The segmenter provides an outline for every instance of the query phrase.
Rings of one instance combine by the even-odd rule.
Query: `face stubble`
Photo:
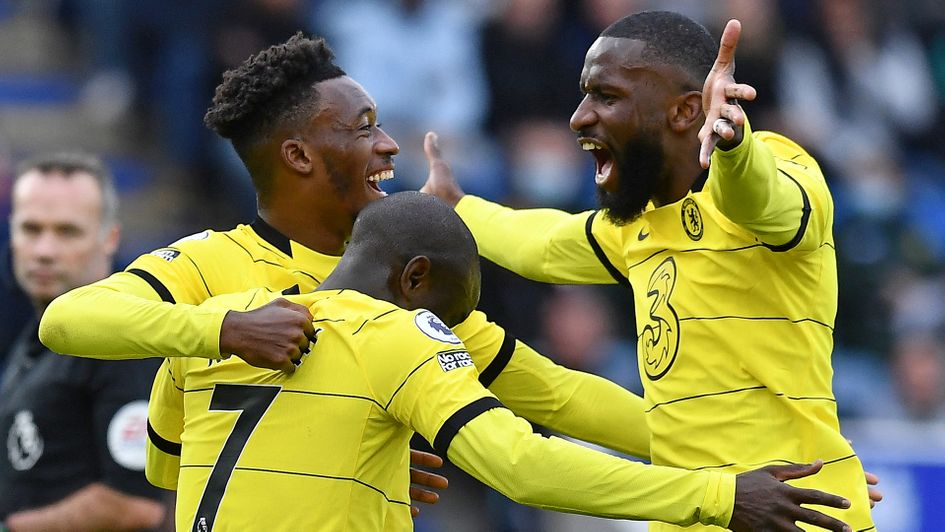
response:
[[[596,188],[599,205],[605,210],[604,215],[606,219],[619,226],[625,225],[637,219],[643,212],[655,193],[664,173],[665,159],[662,146],[658,136],[641,132],[625,144],[619,153],[614,153],[614,163],[619,179],[616,192],[610,192],[599,186]]]

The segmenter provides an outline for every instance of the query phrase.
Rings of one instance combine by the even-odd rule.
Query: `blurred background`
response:
[[[880,531],[945,531],[945,374],[945,3],[940,0],[301,0],[0,0],[0,207],[4,249],[12,170],[15,163],[35,153],[76,147],[102,155],[117,178],[122,199],[123,240],[119,268],[138,255],[208,227],[222,229],[254,219],[254,200],[247,175],[230,147],[205,129],[201,120],[222,72],[299,30],[327,36],[341,66],[375,97],[385,129],[400,143],[396,180],[384,184],[388,191],[419,188],[427,175],[421,147],[423,131],[437,130],[444,152],[467,191],[517,206],[542,205],[577,211],[593,207],[593,160],[579,151],[567,121],[579,99],[578,80],[585,50],[603,28],[627,13],[647,9],[675,9],[704,23],[716,37],[729,17],[743,21],[736,78],[758,88],[758,100],[746,106],[755,129],[777,129],[801,143],[819,159],[834,195],[840,292],[834,351],[835,387],[844,433],[852,439],[867,468],[879,474],[887,500],[874,511]],[[546,287],[486,264],[482,308],[508,329],[563,365],[603,375],[638,393],[631,297],[620,288]],[[437,506],[425,509],[416,523],[418,531],[498,531],[640,530],[639,524],[607,522],[532,510],[515,505],[450,468],[451,486]],[[4,266],[3,330],[17,331],[30,312]]]

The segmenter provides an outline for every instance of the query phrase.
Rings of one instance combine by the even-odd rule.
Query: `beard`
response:
[[[614,166],[618,176],[617,191],[609,192],[598,185],[597,196],[600,207],[604,210],[605,218],[618,226],[625,225],[637,219],[643,212],[656,191],[657,186],[662,180],[665,160],[662,145],[657,135],[649,135],[642,133],[625,144],[619,154],[614,152]]]

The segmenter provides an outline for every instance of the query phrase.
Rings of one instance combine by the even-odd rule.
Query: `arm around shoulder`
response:
[[[615,281],[600,262],[589,242],[587,232],[590,212],[574,214],[554,209],[513,209],[470,195],[465,195],[456,206],[456,211],[472,232],[479,248],[480,255],[524,277],[538,281],[554,283],[595,284],[610,284]]]
[[[517,415],[561,433],[643,459],[649,459],[650,432],[646,423],[642,398],[604,378],[564,367],[539,354],[521,341],[516,341],[515,350],[505,367],[488,387],[497,397]]]
[[[164,301],[146,281],[131,273],[119,272],[101,281],[72,290],[53,301],[46,310],[40,323],[39,336],[44,345],[59,353],[92,358],[110,359],[187,356],[219,358],[219,332],[226,311],[221,309],[209,309]]]
[[[529,424],[506,409],[487,410],[467,423],[457,433],[448,447],[448,456],[456,464],[483,482],[518,502],[542,508],[611,518],[657,520],[685,526],[698,523],[726,526],[730,520],[734,506],[735,476],[726,473],[701,471],[695,472],[631,462],[591,450],[557,438],[545,438],[532,432]]]

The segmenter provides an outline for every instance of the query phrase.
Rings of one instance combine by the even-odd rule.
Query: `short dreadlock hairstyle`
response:
[[[252,56],[239,66],[224,73],[222,82],[216,89],[211,105],[204,118],[205,124],[221,136],[231,140],[238,154],[249,169],[258,188],[262,183],[258,180],[267,178],[249,160],[249,151],[253,146],[269,137],[277,127],[306,118],[314,109],[318,96],[314,86],[318,82],[346,75],[342,69],[333,63],[334,54],[323,38],[309,38],[298,32],[284,43],[272,46]]]
[[[705,27],[685,16],[678,13],[663,11],[645,11],[626,16],[606,28],[599,36],[638,40],[646,43],[641,59],[657,64],[673,65],[682,68],[691,78],[691,83],[701,90],[702,84],[712,67],[718,52],[717,44]]]

